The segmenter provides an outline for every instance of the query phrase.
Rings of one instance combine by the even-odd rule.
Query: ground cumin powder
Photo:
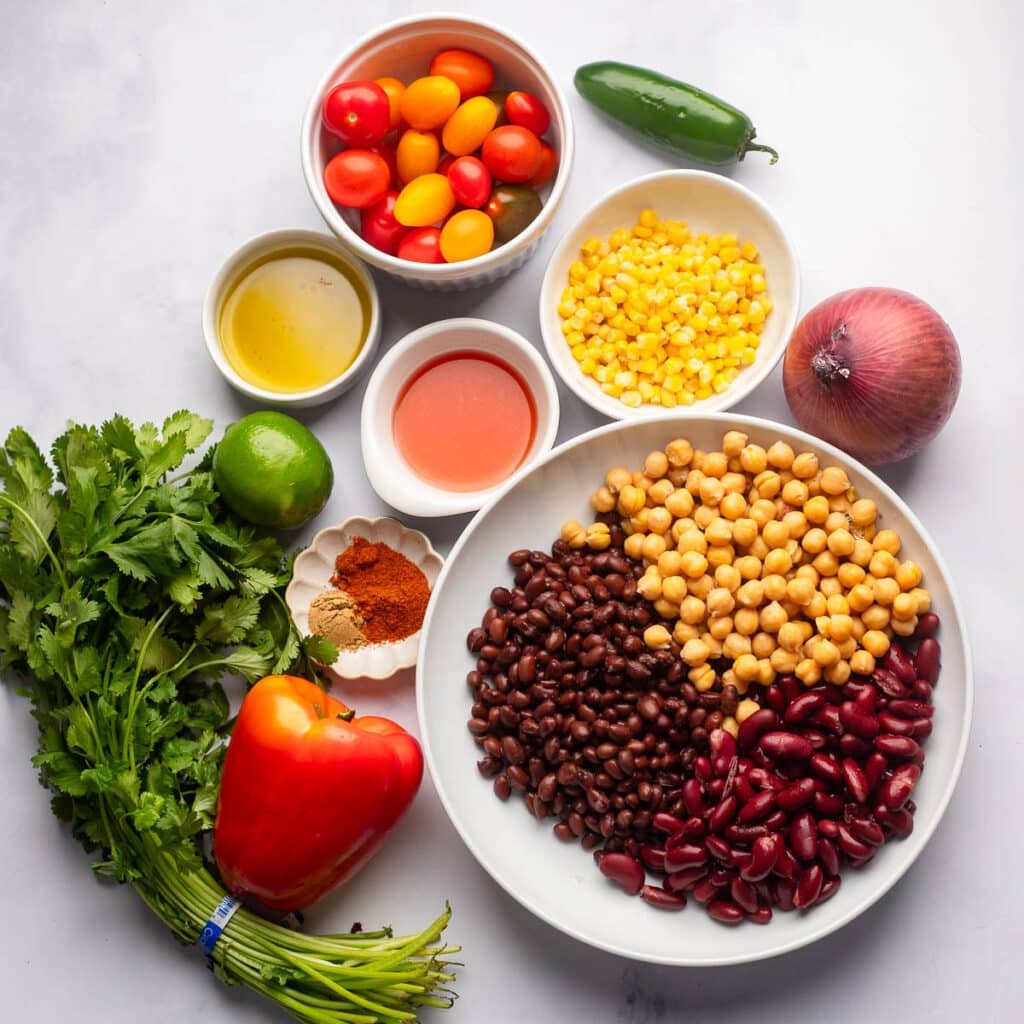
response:
[[[330,582],[353,598],[363,620],[362,631],[369,643],[385,643],[400,640],[418,631],[421,627],[430,592],[426,578],[421,570],[404,556],[383,543],[371,542],[362,537],[355,537],[350,547],[336,557],[336,572]]]

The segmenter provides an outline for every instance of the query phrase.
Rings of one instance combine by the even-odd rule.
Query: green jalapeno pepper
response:
[[[597,62],[580,67],[575,74],[575,86],[581,95],[603,112],[656,143],[684,156],[713,165],[724,165],[741,161],[749,151],[763,151],[771,154],[771,163],[775,163],[779,157],[774,149],[753,142],[756,131],[749,117],[731,105],[699,89],[650,70],[615,62]]]

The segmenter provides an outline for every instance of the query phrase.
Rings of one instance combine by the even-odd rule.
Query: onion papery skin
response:
[[[807,313],[794,330],[785,355],[783,381],[788,404],[800,426],[867,463],[878,465],[902,460],[920,450],[937,435],[952,413],[960,390],[962,371],[959,347],[949,327],[931,306],[907,292],[889,288],[869,287],[845,291],[824,300]]]

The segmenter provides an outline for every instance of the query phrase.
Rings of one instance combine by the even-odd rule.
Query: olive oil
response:
[[[266,253],[242,270],[227,291],[220,307],[218,327],[221,344],[231,367],[247,382],[273,392],[290,393],[314,389],[332,382],[352,364],[365,342],[371,313],[369,294],[350,267],[329,250],[313,246],[295,246]]]

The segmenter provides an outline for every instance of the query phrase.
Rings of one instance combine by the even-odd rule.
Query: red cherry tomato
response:
[[[451,165],[448,171],[448,179],[457,201],[465,207],[480,208],[488,201],[492,186],[492,178],[485,165],[476,157],[467,155],[458,158]]]
[[[389,188],[399,188],[399,183],[396,154],[394,146],[386,142],[382,142],[373,146],[367,147],[368,151],[380,156],[388,166],[390,175],[389,184]]]
[[[453,154],[446,154],[438,165],[437,170],[438,173],[446,175],[450,169],[456,158]]]
[[[520,183],[530,180],[539,169],[542,157],[541,145],[536,135],[520,125],[506,125],[493,130],[486,138],[481,149],[482,160],[493,177],[501,182]]]
[[[394,206],[399,192],[390,189],[382,200],[361,211],[361,233],[363,238],[378,249],[391,255],[396,255],[399,244],[409,229],[398,223],[393,214]]]
[[[322,116],[324,124],[329,131],[338,136],[348,145],[354,147],[364,147],[379,142],[390,129],[391,116],[388,96],[378,83],[368,81],[355,81],[338,84],[329,92],[323,103]]]
[[[509,93],[505,103],[505,110],[508,120],[511,124],[525,127],[539,137],[546,132],[550,124],[550,116],[545,106],[537,97],[522,91],[517,90]]]
[[[332,201],[341,206],[363,209],[383,199],[388,190],[391,174],[384,157],[364,149],[350,149],[337,154],[324,168],[324,185]]]
[[[420,227],[410,229],[400,242],[397,251],[397,256],[402,259],[423,263],[441,263],[445,262],[440,246],[440,230],[435,227]]]
[[[555,174],[558,164],[558,156],[554,148],[545,141],[541,140],[541,148],[542,152],[540,166],[528,183],[531,188],[535,190],[539,189],[549,181]]]

